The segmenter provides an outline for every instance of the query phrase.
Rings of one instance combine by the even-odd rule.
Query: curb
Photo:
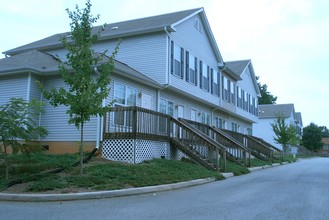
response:
[[[183,182],[162,185],[156,186],[151,186],[127,189],[106,191],[92,192],[75,193],[63,194],[14,194],[0,193],[0,201],[38,202],[59,201],[85,200],[88,199],[97,199],[117,197],[123,196],[136,195],[150,193],[165,191],[187,187],[204,184],[215,181],[215,178],[208,178],[204,179],[200,179]]]

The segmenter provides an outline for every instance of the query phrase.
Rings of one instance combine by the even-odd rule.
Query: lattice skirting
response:
[[[157,141],[143,140],[139,140],[129,139],[121,140],[104,140],[102,144],[102,157],[109,160],[120,161],[130,163],[138,163],[155,158],[159,158],[163,157],[167,159],[171,159],[170,146],[168,142]]]

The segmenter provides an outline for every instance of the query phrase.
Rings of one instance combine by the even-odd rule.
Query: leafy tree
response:
[[[259,80],[259,77],[256,77],[257,82],[260,90],[261,96],[258,100],[258,104],[276,104],[277,97],[272,95],[267,89],[268,89],[268,86],[265,84],[262,85],[258,80]]]
[[[25,101],[21,98],[11,98],[9,102],[1,106],[0,107],[0,140],[2,143],[4,148],[5,166],[5,179],[8,180],[9,174],[9,166],[7,156],[9,147],[12,147],[13,152],[20,150],[28,154],[29,152],[27,147],[26,149],[26,145],[21,143],[20,140],[30,141],[35,140],[40,137],[46,136],[48,132],[44,127],[38,125],[38,117],[42,111],[40,102],[33,100],[29,103]]]
[[[76,11],[66,10],[71,20],[70,24],[71,30],[70,35],[61,38],[61,42],[63,46],[68,52],[66,55],[67,61],[59,65],[59,71],[68,88],[51,88],[50,90],[42,89],[45,96],[53,106],[63,105],[68,107],[67,113],[70,117],[68,121],[69,124],[74,124],[80,132],[80,145],[79,149],[80,155],[80,175],[83,175],[83,158],[84,152],[83,145],[84,125],[93,116],[102,115],[107,111],[109,106],[103,107],[102,102],[109,94],[110,74],[114,68],[114,58],[118,51],[118,44],[110,57],[106,56],[107,51],[100,53],[95,52],[92,47],[98,40],[103,27],[99,29],[95,34],[93,31],[93,25],[99,19],[99,15],[95,16],[91,16],[91,2],[88,0],[86,4],[86,8],[80,9],[76,4]],[[93,68],[98,67],[96,71]]]
[[[302,139],[303,146],[312,151],[316,151],[322,148],[323,144],[321,141],[322,139],[322,128],[313,123],[309,123],[311,124],[303,128],[303,132]]]
[[[327,127],[325,126],[320,126],[319,128],[321,129],[322,137],[329,137],[329,131]]]
[[[285,121],[285,117],[279,114],[276,119],[274,123],[271,123],[271,126],[276,136],[274,139],[275,142],[282,145],[283,146],[283,150],[286,154],[289,145],[293,146],[297,146],[298,145],[300,141],[298,136],[296,128],[292,125],[287,124]]]

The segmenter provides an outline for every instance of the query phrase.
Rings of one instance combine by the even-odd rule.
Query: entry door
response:
[[[148,109],[151,109],[152,107],[152,96],[148,94],[142,93],[141,107]]]
[[[184,118],[184,106],[180,105],[178,105],[178,118]]]

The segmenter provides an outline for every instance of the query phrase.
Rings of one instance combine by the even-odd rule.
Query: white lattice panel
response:
[[[102,144],[102,157],[106,159],[131,163],[134,163],[134,149],[135,145],[134,140],[104,140]]]
[[[170,159],[169,148],[169,143],[165,142],[145,140],[104,140],[102,146],[102,157],[106,159],[131,163],[138,163],[142,162],[146,160],[150,160],[154,158],[158,158],[165,157],[166,159]]]
[[[169,149],[169,144],[165,142],[156,141],[144,140],[136,140],[136,163],[138,163],[142,162],[146,160],[150,160],[154,158],[161,158],[162,156],[166,158],[168,158],[168,153],[167,153]]]

